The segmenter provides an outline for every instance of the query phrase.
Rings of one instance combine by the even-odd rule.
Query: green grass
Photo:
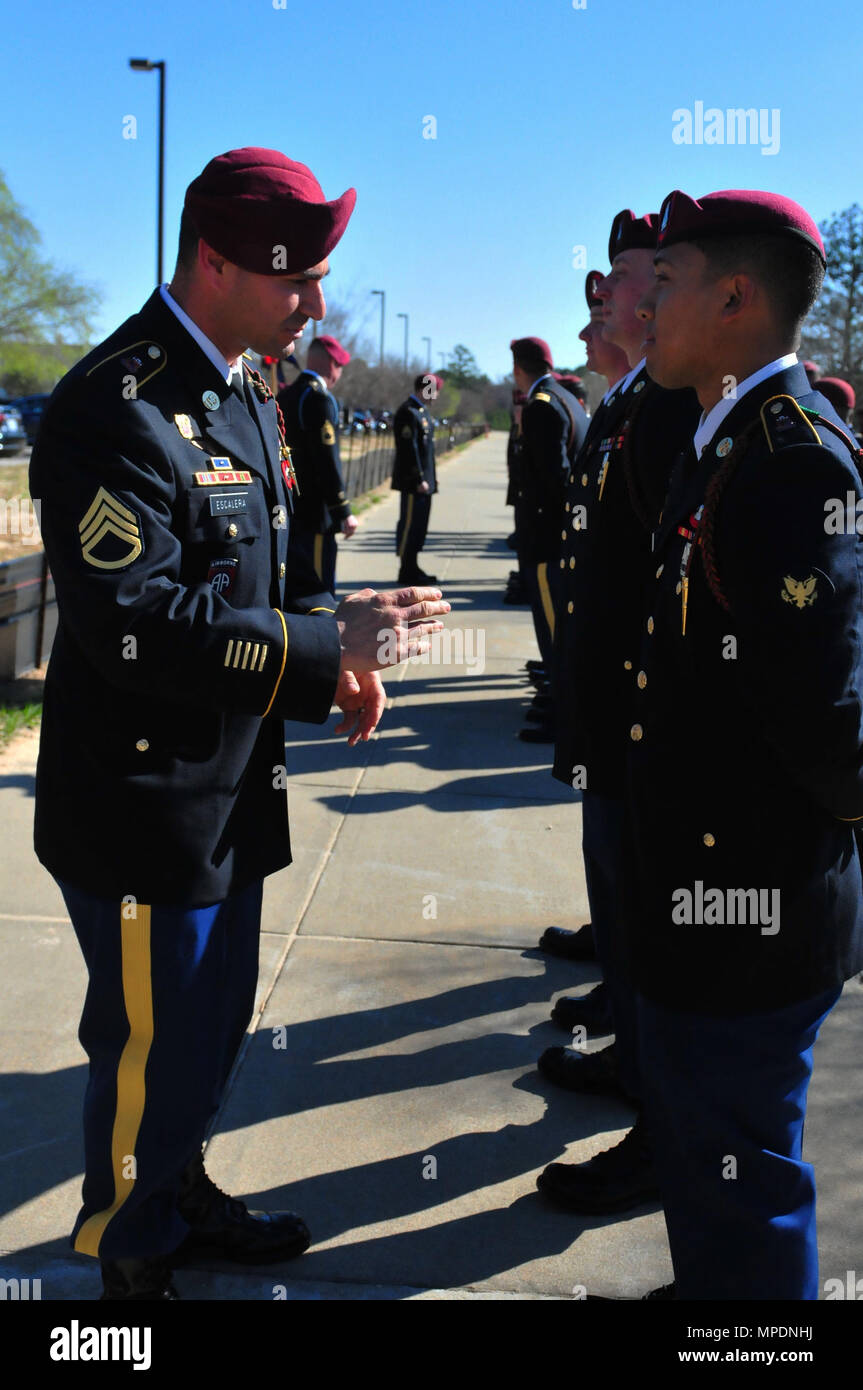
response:
[[[4,748],[16,733],[23,729],[30,729],[38,727],[41,717],[42,707],[41,703],[30,703],[20,706],[6,706],[0,705],[0,749]]]

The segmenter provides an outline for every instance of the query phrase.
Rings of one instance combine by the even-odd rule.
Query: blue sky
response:
[[[358,209],[331,260],[330,295],[356,302],[376,343],[379,306],[370,289],[387,289],[387,349],[402,345],[401,311],[409,312],[412,349],[431,336],[434,355],[464,341],[493,378],[509,370],[509,338],[533,333],[548,339],[559,364],[582,360],[577,334],[586,317],[581,259],[605,269],[609,222],[621,206],[649,212],[675,186],[697,195],[727,187],[770,188],[796,198],[819,220],[860,199],[861,108],[852,63],[863,47],[863,17],[853,8],[820,12],[804,1],[727,0],[710,6],[675,0],[659,5],[626,0],[506,0],[302,4],[295,0],[156,0],[138,6],[88,0],[87,7],[47,0],[7,11],[3,22],[4,114],[0,166],[15,196],[42,232],[47,255],[104,291],[99,337],[140,306],[155,284],[157,76],[130,71],[129,56],[167,60],[165,267],[171,273],[184,188],[215,153],[249,143],[278,148],[310,165],[330,198],[355,185]],[[767,112],[778,153],[762,154],[761,145],[674,143],[674,114],[699,103],[706,109],[753,108]],[[137,140],[122,138],[127,115],[137,119]],[[427,116],[437,120],[437,139],[422,138]]]

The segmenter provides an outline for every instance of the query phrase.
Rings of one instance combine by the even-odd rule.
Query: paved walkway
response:
[[[376,738],[352,751],[327,728],[287,726],[294,865],[267,881],[258,1012],[209,1145],[208,1168],[219,1185],[257,1205],[298,1209],[312,1228],[315,1245],[302,1259],[272,1269],[237,1272],[226,1266],[181,1271],[176,1281],[183,1297],[206,1299],[572,1298],[574,1289],[636,1296],[671,1278],[662,1215],[655,1207],[625,1217],[584,1219],[549,1209],[535,1193],[535,1175],[553,1159],[581,1159],[617,1141],[631,1120],[626,1104],[563,1094],[538,1078],[534,1061],[544,1047],[566,1039],[547,1019],[553,995],[588,987],[596,969],[547,960],[534,949],[546,924],[576,925],[587,918],[577,799],[547,774],[547,750],[517,741],[526,689],[519,668],[535,652],[528,610],[500,602],[512,555],[505,545],[505,436],[496,434],[471,446],[443,468],[424,565],[437,573],[453,606],[451,656],[465,655],[466,664],[407,665],[389,683],[390,704]],[[35,738],[24,735],[0,761],[0,976],[3,1002],[0,1038],[0,1276],[42,1278],[42,1299],[93,1298],[100,1292],[96,1265],[70,1252],[66,1237],[78,1205],[82,1168],[80,1115],[86,1065],[76,1035],[86,976],[61,897],[31,851]],[[822,1280],[861,1266],[863,1158],[859,1140],[859,1060],[863,1052],[861,987],[852,983],[823,1031],[812,1090],[806,1148],[819,1173]],[[388,493],[340,552],[340,588],[393,586],[396,497]]]

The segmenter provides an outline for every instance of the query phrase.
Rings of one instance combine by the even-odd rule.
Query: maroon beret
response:
[[[832,377],[820,377],[815,384],[815,389],[827,399],[834,407],[838,413],[843,414],[855,408],[856,402],[855,392],[850,384],[843,379]]]
[[[551,370],[553,366],[553,360],[550,348],[545,341],[537,337],[526,337],[514,339],[510,342],[510,348],[514,355],[521,359],[546,365]]]
[[[336,338],[330,335],[321,335],[313,340],[326,350],[335,363],[340,366],[345,366],[351,359],[351,355],[342,346]]]
[[[596,293],[596,286],[604,277],[603,272],[596,270],[592,270],[587,273],[585,284],[585,291],[587,306],[592,309],[601,305],[602,301],[597,298]]]
[[[791,236],[804,241],[816,251],[826,267],[826,257],[822,240],[815,222],[799,204],[781,195],[755,190],[728,190],[712,193],[696,200],[676,189],[666,197],[661,208],[657,247],[710,236],[727,236],[769,234]]]
[[[356,193],[352,187],[331,203],[326,201],[321,188],[310,169],[275,150],[246,146],[213,158],[187,189],[184,206],[199,236],[221,255],[246,270],[267,275],[291,274],[309,269],[324,260],[342,236],[355,205]]]
[[[613,221],[609,239],[609,260],[612,264],[616,255],[628,250],[637,249],[656,250],[657,214],[647,214],[641,218],[637,218],[630,209],[625,209],[618,213]]]
[[[430,371],[418,374],[414,381],[414,393],[423,391],[427,388],[428,384],[434,382],[437,394],[443,389],[444,383],[443,379]]]
[[[803,361],[801,365],[803,366],[808,375],[814,372],[817,376],[820,372],[820,368],[817,363],[809,359]]]

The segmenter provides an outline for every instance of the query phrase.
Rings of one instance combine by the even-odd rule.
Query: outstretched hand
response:
[[[368,588],[349,595],[339,603],[335,616],[340,626],[342,653],[342,672],[350,671],[358,675],[397,665],[415,655],[421,655],[429,651],[428,637],[443,628],[443,623],[436,620],[436,615],[449,613],[451,607],[437,588],[412,587],[391,591],[376,591]]]

